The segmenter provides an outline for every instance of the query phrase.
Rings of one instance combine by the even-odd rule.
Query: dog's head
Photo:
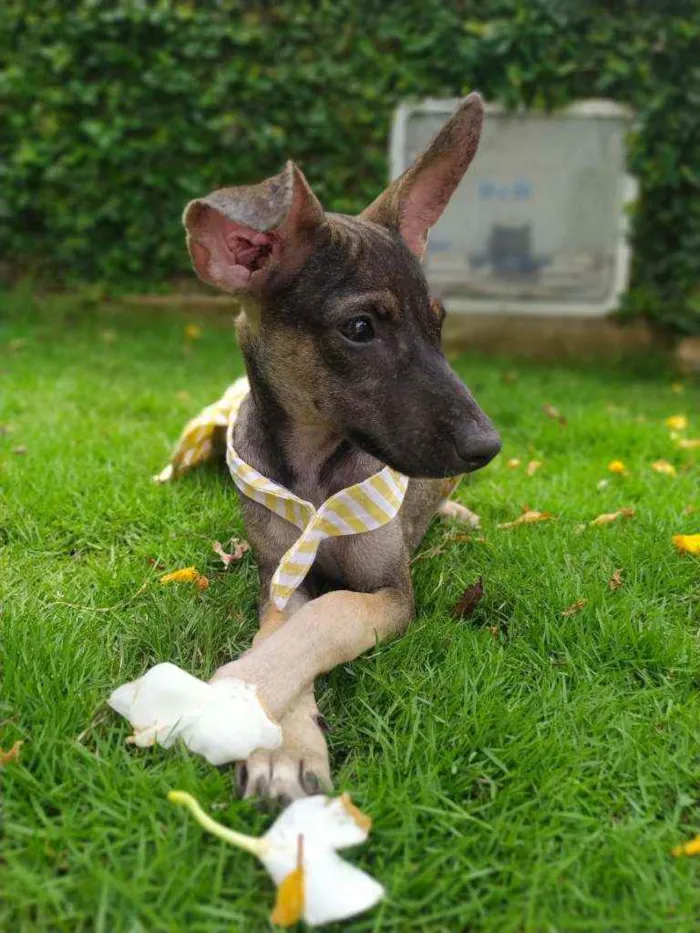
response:
[[[280,174],[254,186],[220,189],[187,205],[184,215],[188,245],[196,273],[206,282],[241,297],[248,321],[243,329],[244,348],[259,378],[276,397],[281,408],[306,423],[327,425],[394,468],[410,476],[440,477],[473,471],[487,464],[501,448],[498,433],[441,354],[440,341],[444,308],[431,298],[420,265],[429,229],[437,222],[477,150],[484,108],[478,94],[471,94],[414,164],[357,217],[325,213],[299,169],[291,161]]]

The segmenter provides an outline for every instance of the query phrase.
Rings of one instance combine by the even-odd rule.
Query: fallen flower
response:
[[[510,458],[506,464],[507,468],[511,469],[515,469],[519,467],[521,462],[519,458]]]
[[[567,418],[561,414],[561,412],[554,406],[548,403],[543,406],[543,412],[550,418],[557,421],[562,426],[566,426],[568,422]]]
[[[683,843],[675,847],[671,850],[671,854],[675,857],[678,857],[686,855],[690,856],[693,855],[700,854],[700,835],[688,842]]]
[[[191,751],[202,755],[212,764],[219,765],[244,759],[256,748],[275,749],[281,744],[282,733],[279,724],[269,717],[257,696],[257,687],[234,678],[223,677],[211,683],[205,683],[170,663],[165,662],[156,665],[141,677],[116,688],[109,697],[108,704],[118,713],[128,719],[135,732],[127,741],[140,747],[150,747],[157,744],[169,749],[179,737]]]
[[[334,798],[318,795],[292,801],[262,837],[253,837],[233,831],[209,817],[190,794],[180,791],[172,791],[167,795],[170,802],[185,806],[204,829],[221,839],[258,857],[278,887],[276,904],[271,917],[272,922],[284,926],[291,926],[303,918],[308,925],[315,926],[349,918],[373,907],[384,895],[384,888],[369,875],[340,857],[337,851],[366,841],[372,822],[356,808],[347,794]]]
[[[695,555],[700,555],[700,534],[691,534],[689,535],[679,534],[672,537],[672,541],[673,543],[679,551]]]
[[[661,474],[676,477],[676,468],[668,461],[664,459],[661,459],[656,461],[652,462],[651,466],[654,471]]]
[[[212,548],[222,561],[226,569],[233,563],[238,561],[242,558],[243,554],[251,549],[247,541],[233,538],[228,546],[233,546],[233,551],[229,553],[225,551],[221,542],[215,540],[212,544]]]
[[[462,619],[471,616],[484,595],[483,578],[481,575],[477,581],[465,590],[454,608],[452,613],[453,617]]]
[[[621,569],[615,569],[611,577],[608,581],[608,586],[611,591],[614,591],[620,588],[624,585],[623,581],[621,577]]]
[[[623,462],[619,460],[612,460],[608,465],[608,471],[614,473],[619,474],[623,474],[626,472],[626,468]]]
[[[545,511],[543,512],[532,510],[527,510],[514,521],[498,524],[496,528],[505,529],[515,527],[524,524],[535,523],[548,520],[553,517],[551,513]]]
[[[634,517],[636,511],[632,508],[623,508],[612,513],[605,513],[598,516],[589,523],[593,526],[609,524],[621,517],[630,518]]]
[[[700,438],[696,438],[688,439],[680,438],[677,442],[679,449],[688,450],[700,449]]]
[[[588,602],[588,598],[584,598],[577,601],[561,612],[561,615],[565,617],[570,617],[578,613],[586,606]]]
[[[4,767],[8,764],[15,763],[19,760],[21,748],[23,743],[20,739],[14,742],[11,748],[6,751],[0,748],[0,767]]]
[[[531,460],[528,464],[526,469],[526,473],[528,477],[532,477],[542,465],[542,461],[535,460]]]
[[[674,431],[682,431],[688,428],[688,418],[684,415],[675,415],[667,418],[665,423],[668,428]]]
[[[208,578],[198,572],[194,566],[192,566],[174,571],[161,576],[159,582],[164,585],[171,583],[193,583],[200,589],[206,589],[209,584]]]

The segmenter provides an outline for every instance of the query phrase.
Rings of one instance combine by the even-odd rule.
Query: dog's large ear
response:
[[[187,233],[187,243],[195,271],[202,280],[225,291],[251,295],[264,281],[272,266],[299,267],[309,253],[315,232],[324,221],[324,212],[300,170],[290,160],[281,173],[257,185],[219,189],[203,198],[192,201],[185,208],[183,220]]]
[[[483,103],[479,94],[473,91],[462,103],[450,119],[414,163],[362,212],[361,217],[398,231],[407,245],[418,258],[422,258],[427,242],[428,231],[439,219],[477,151],[483,119]]]

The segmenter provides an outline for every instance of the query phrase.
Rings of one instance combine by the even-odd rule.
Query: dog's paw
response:
[[[262,750],[255,751],[247,760],[236,765],[235,774],[238,791],[242,798],[260,798],[285,806],[296,799],[330,791],[332,787],[328,756],[311,753],[302,757],[296,752],[288,752],[283,748],[273,752]]]
[[[450,500],[444,500],[438,508],[438,515],[444,518],[457,521],[474,529],[480,528],[480,520],[479,516],[460,503]]]

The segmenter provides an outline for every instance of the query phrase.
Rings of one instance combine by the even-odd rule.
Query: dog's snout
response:
[[[461,459],[465,465],[465,472],[472,472],[486,466],[500,452],[502,444],[499,434],[491,425],[490,426],[470,433],[467,433],[457,441],[456,446]]]

